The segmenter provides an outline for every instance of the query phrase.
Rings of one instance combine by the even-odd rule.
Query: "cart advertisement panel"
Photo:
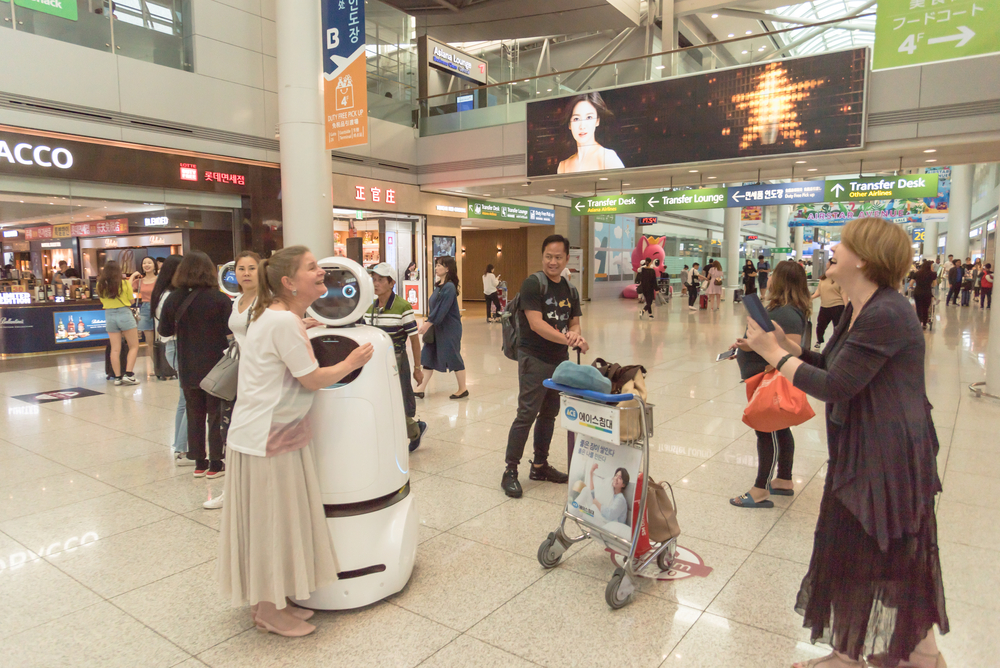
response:
[[[631,540],[633,511],[642,458],[642,451],[633,447],[618,445],[592,438],[578,432],[569,476],[567,512],[590,525],[599,527],[624,539]]]

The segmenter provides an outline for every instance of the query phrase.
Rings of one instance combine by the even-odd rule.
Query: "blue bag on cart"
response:
[[[612,381],[603,375],[596,367],[578,364],[568,360],[559,364],[552,376],[553,381],[566,386],[608,394],[612,393]]]

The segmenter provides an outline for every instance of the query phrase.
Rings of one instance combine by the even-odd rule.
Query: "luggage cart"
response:
[[[499,281],[497,288],[497,292],[500,303],[500,313],[502,313],[506,307],[508,299],[507,300],[508,294],[506,281]]]
[[[625,457],[641,459],[641,485],[637,485],[631,499],[626,498],[631,527],[618,523],[617,527],[629,529],[630,533],[609,530],[610,524],[598,523],[596,515],[581,509],[574,494],[573,474],[582,468],[571,465],[567,504],[563,510],[560,525],[540,544],[537,554],[538,561],[546,569],[555,567],[572,544],[591,538],[598,540],[614,553],[625,557],[624,566],[617,567],[606,588],[605,598],[611,609],[620,609],[630,602],[639,573],[655,561],[662,572],[670,569],[676,554],[676,538],[657,545],[650,540],[650,550],[641,556],[635,554],[639,536],[643,532],[649,482],[649,443],[652,432],[652,405],[645,403],[639,396],[630,394],[606,394],[573,388],[545,379],[543,386],[561,393],[560,420],[574,435],[576,443],[593,439],[592,449],[611,453],[613,465],[622,459],[615,452],[622,449]],[[633,421],[638,418],[639,436],[631,439],[620,437],[623,419]],[[573,520],[583,533],[578,537],[571,537],[565,532],[566,520]],[[618,404],[635,399],[639,406],[622,407]],[[593,461],[576,452],[573,465],[578,458],[587,461],[584,468]],[[583,426],[575,430],[568,422],[592,428],[596,431],[582,431]],[[639,499],[638,522],[634,511],[634,501],[637,494]],[[591,490],[593,485],[595,466],[591,473]],[[593,433],[600,433],[600,441],[594,438]],[[588,513],[595,519],[589,522]]]

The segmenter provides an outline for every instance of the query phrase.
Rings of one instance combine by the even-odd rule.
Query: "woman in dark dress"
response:
[[[925,341],[913,309],[897,289],[910,268],[910,240],[901,227],[879,218],[863,218],[851,222],[842,231],[842,243],[835,247],[827,274],[841,286],[850,303],[823,353],[806,350],[786,339],[780,327],[768,334],[750,320],[747,337],[752,348],[802,390],[826,403],[829,461],[810,565],[799,592],[796,608],[805,617],[804,626],[811,629],[813,641],[829,642],[836,652],[794,668],[843,668],[860,666],[863,655],[871,666],[941,668],[946,665],[937,648],[933,625],[945,634],[949,631],[938,552],[934,497],[942,489],[935,462],[939,447],[925,390]]]
[[[756,283],[757,272],[751,259],[747,259],[742,271],[742,280],[744,287],[744,295],[757,294]]]
[[[459,390],[449,398],[456,399],[468,397],[465,368],[461,353],[462,324],[457,299],[459,292],[459,282],[456,263],[453,257],[438,257],[434,265],[436,287],[428,302],[429,310],[427,318],[418,329],[418,333],[425,337],[421,355],[421,363],[424,368],[424,378],[413,394],[421,399],[434,371],[446,372],[455,371]],[[429,330],[433,336],[431,341],[425,335]]]
[[[924,329],[928,327],[930,305],[933,299],[933,286],[936,281],[936,275],[932,268],[931,260],[925,260],[917,271],[913,273],[910,282],[910,293],[914,300],[919,321]]]
[[[639,311],[639,316],[641,319],[644,313],[648,315],[651,320],[654,317],[652,307],[656,295],[657,287],[657,279],[656,272],[652,264],[652,258],[647,258],[644,262],[636,276],[636,283],[638,286],[638,292],[644,297],[644,305]]]

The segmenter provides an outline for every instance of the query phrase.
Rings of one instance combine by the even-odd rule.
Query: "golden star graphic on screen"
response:
[[[751,92],[734,95],[732,101],[738,109],[748,111],[748,120],[743,132],[739,149],[745,149],[755,142],[766,145],[777,143],[779,133],[783,140],[789,140],[797,149],[806,145],[808,133],[799,126],[796,104],[809,97],[813,89],[825,83],[826,79],[816,79],[794,82],[789,79],[782,63],[772,63],[759,75],[756,88]]]

